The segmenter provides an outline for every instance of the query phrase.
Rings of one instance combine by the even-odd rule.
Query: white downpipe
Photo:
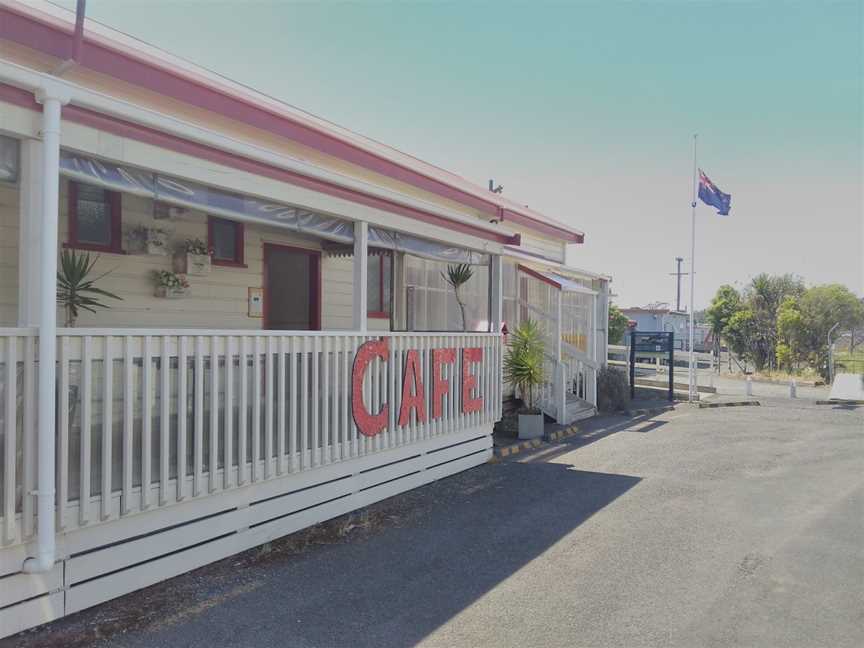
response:
[[[59,195],[59,162],[61,119],[61,107],[69,100],[54,89],[42,88],[36,92],[36,100],[43,105],[42,132],[43,149],[41,163],[42,198],[40,220],[41,243],[40,250],[41,270],[38,301],[39,322],[38,367],[38,400],[39,406],[37,446],[38,467],[37,498],[37,555],[24,560],[22,570],[27,573],[46,572],[54,566],[56,552],[55,537],[55,397],[57,313],[56,298]]]
[[[368,224],[364,221],[354,222],[353,288],[353,329],[362,333],[367,333],[367,325],[368,267]]]

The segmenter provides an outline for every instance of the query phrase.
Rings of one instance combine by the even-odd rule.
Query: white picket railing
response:
[[[587,358],[567,353],[563,353],[562,361],[566,368],[566,373],[568,380],[567,388],[574,396],[595,406],[597,405],[596,383],[597,379],[597,365]]]
[[[35,490],[36,444],[36,344],[38,336],[35,328],[0,328],[0,505],[1,532],[0,544],[11,544],[34,533],[35,502],[33,497],[25,497],[25,493]]]
[[[542,411],[546,414],[560,420],[567,417],[560,414],[562,410],[566,411],[567,403],[574,397],[597,407],[597,366],[588,359],[562,352],[562,359],[560,363],[550,354],[544,354],[544,378],[539,390],[538,402]]]
[[[493,422],[501,416],[501,337],[491,333],[387,333],[317,332],[94,329],[60,329],[58,338],[57,405],[57,526],[61,532],[265,480],[379,452]],[[36,329],[0,329],[0,397],[2,545],[26,541],[34,534],[34,497],[24,496],[35,489]],[[351,379],[356,350],[366,341],[384,338],[389,340],[389,359],[373,359],[363,380],[364,405],[374,413],[386,402],[390,407],[387,428],[372,438],[358,433],[351,409]],[[404,427],[398,424],[407,351],[418,350],[428,421],[419,423],[415,414]],[[431,399],[432,349],[456,348],[456,362],[443,365],[443,376],[448,382],[442,415],[434,419]],[[458,349],[482,348],[482,359],[466,369],[478,378],[473,394],[484,402],[479,412],[461,412],[463,357]]]

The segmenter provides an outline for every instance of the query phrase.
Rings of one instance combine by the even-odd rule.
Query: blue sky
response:
[[[733,195],[732,215],[725,219],[700,205],[697,217],[697,307],[704,307],[720,283],[745,283],[758,272],[795,272],[811,283],[840,282],[864,294],[864,206],[862,202],[862,2],[768,2],[368,3],[210,2],[143,0],[88,0],[89,16],[285,101],[485,184],[489,177],[504,185],[505,195],[585,230],[587,243],[570,249],[570,264],[612,274],[618,303],[627,306],[674,298],[674,256],[688,257],[693,132],[699,132],[699,164],[721,189]],[[74,0],[57,3],[73,9]]]

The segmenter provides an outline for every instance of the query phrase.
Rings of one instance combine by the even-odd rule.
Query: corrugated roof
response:
[[[113,28],[88,18],[85,22],[85,38],[125,55],[206,86],[221,93],[255,105],[276,115],[314,129],[432,179],[448,185],[485,202],[580,236],[584,233],[573,227],[495,193],[457,174],[424,161],[411,155],[258,91]],[[0,0],[0,4],[16,12],[71,33],[74,25],[74,13],[43,0],[33,0],[25,4],[17,0]]]

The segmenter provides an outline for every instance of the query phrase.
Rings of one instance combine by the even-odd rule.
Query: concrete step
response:
[[[835,376],[830,393],[829,400],[844,401],[864,401],[864,374],[840,373]]]

